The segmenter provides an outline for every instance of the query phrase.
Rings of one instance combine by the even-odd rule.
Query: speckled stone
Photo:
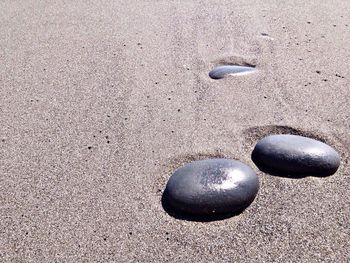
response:
[[[252,153],[252,159],[257,166],[262,170],[272,174],[287,176],[326,176],[334,174],[337,170],[340,164],[340,156],[333,148],[322,142],[306,137],[294,135],[271,135],[260,140],[256,145]]]
[[[218,66],[209,72],[209,77],[213,79],[220,79],[225,77],[229,75],[240,75],[254,72],[256,70],[255,67],[247,66],[227,65],[221,65],[223,66]]]
[[[178,211],[194,215],[208,215],[240,212],[252,203],[259,189],[259,181],[257,176],[253,170],[248,166],[236,160],[220,159],[207,159],[209,160],[194,161],[176,170],[169,180],[166,186],[165,193],[169,205]]]

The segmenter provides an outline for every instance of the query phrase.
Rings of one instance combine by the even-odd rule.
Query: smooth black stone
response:
[[[242,212],[254,199],[259,189],[259,181],[257,176],[250,167],[238,161],[225,159],[210,159],[208,160],[194,161],[176,170],[169,180],[166,187],[163,197],[167,206],[171,207],[173,211],[192,215],[207,215],[234,214]]]
[[[322,142],[306,137],[294,135],[271,135],[260,140],[256,145],[252,153],[252,160],[260,169],[274,175],[289,177],[298,176],[296,177],[311,176],[328,176],[334,174],[337,170],[340,164],[340,156],[333,148]]]
[[[209,77],[213,79],[220,79],[225,77],[228,75],[236,75],[240,74],[240,75],[253,72],[257,69],[254,68],[256,67],[246,66],[228,65],[224,65],[222,66],[218,66],[209,72]]]

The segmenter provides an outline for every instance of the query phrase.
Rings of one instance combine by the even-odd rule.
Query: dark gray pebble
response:
[[[334,174],[337,170],[340,164],[340,156],[333,148],[322,142],[306,137],[294,135],[271,135],[260,140],[256,145],[252,153],[252,159],[257,166],[262,170],[272,174],[284,176],[288,177],[293,176],[326,176]]]
[[[246,66],[228,65],[224,65],[222,66],[218,66],[209,72],[209,77],[213,79],[220,79],[225,77],[228,75],[236,75],[240,74],[240,75],[253,72],[256,70],[255,67],[250,66]]]
[[[257,176],[250,167],[236,160],[220,159],[210,159],[208,160],[194,161],[176,170],[169,180],[164,193],[167,204],[177,211],[187,214],[196,215],[230,214],[238,213],[251,204],[257,194],[259,187],[259,181]]]

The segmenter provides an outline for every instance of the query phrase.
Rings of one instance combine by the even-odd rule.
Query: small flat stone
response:
[[[340,164],[340,156],[333,148],[326,144],[317,140],[301,136],[293,135],[271,135],[260,140],[256,145],[252,153],[252,159],[257,166],[262,170],[272,174],[284,176],[326,176],[334,174],[337,170]]]
[[[255,71],[256,70],[255,67],[249,66],[228,65],[221,65],[223,66],[218,66],[209,72],[209,77],[213,79],[220,79],[225,77],[229,75],[241,75],[251,73]]]
[[[174,209],[187,214],[196,215],[228,214],[241,212],[245,208],[251,204],[257,194],[259,187],[259,181],[257,176],[250,167],[236,160],[220,159],[209,159],[192,162],[176,170],[169,180],[164,193],[168,204]]]

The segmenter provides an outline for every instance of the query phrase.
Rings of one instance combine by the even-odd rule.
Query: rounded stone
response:
[[[218,66],[209,72],[209,77],[213,79],[220,79],[225,77],[228,75],[241,75],[250,73],[255,71],[256,70],[255,67],[249,66],[228,65],[221,65],[223,66]]]
[[[301,136],[293,135],[271,135],[260,140],[256,145],[252,153],[252,160],[260,169],[272,174],[287,176],[326,176],[334,174],[337,170],[340,164],[340,155],[330,146],[317,140]]]
[[[209,159],[192,162],[176,170],[169,180],[164,193],[166,197],[167,204],[177,211],[183,212],[188,214],[197,215],[230,214],[238,213],[251,204],[255,197],[259,189],[259,181],[257,176],[253,170],[248,166],[236,160],[220,159]]]

